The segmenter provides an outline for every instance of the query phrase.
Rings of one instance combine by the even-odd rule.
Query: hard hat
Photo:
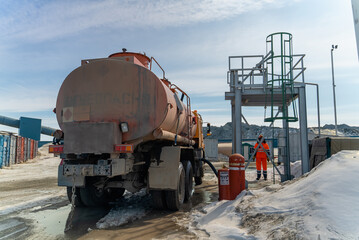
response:
[[[258,139],[262,139],[263,137],[263,135],[261,133],[258,137]]]

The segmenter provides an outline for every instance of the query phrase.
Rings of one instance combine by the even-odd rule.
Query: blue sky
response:
[[[119,51],[124,47],[130,51],[143,52],[156,58],[166,71],[166,77],[191,95],[192,109],[197,109],[206,121],[218,126],[223,125],[230,120],[230,102],[224,100],[224,92],[229,90],[226,81],[226,72],[228,68],[228,55],[265,54],[265,37],[274,32],[283,31],[292,33],[294,53],[306,54],[305,63],[307,70],[304,76],[307,82],[319,83],[320,89],[321,119],[322,125],[334,122],[330,54],[331,45],[336,43],[339,47],[334,53],[338,122],[359,126],[358,94],[359,86],[359,65],[356,47],[351,0],[299,0],[291,1],[279,0],[175,1],[116,1],[112,0],[96,1],[1,1],[0,8],[0,90],[0,115],[18,118],[22,116],[34,117],[43,119],[43,125],[57,127],[56,119],[52,111],[55,106],[58,91],[62,82],[71,71],[80,65],[81,59],[106,57],[110,54]],[[316,126],[316,110],[315,87],[307,87],[308,126]],[[253,124],[264,125],[264,108],[245,108],[243,112],[248,121]],[[0,126],[0,130],[18,130]]]

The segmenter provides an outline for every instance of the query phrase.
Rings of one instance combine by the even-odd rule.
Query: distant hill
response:
[[[263,134],[265,138],[277,138],[279,134],[283,129],[276,127],[272,128],[272,127],[253,125],[248,125],[244,123],[242,125],[243,127],[242,138],[247,139],[253,139],[257,138],[259,134]],[[216,126],[211,126],[212,136],[205,137],[211,139],[232,139],[232,123],[228,122],[223,126],[218,127]],[[359,136],[359,127],[353,126],[349,126],[345,124],[340,124],[342,125],[338,125],[338,136]],[[328,124],[321,128],[321,134],[326,136],[335,135],[335,125]],[[317,134],[319,128],[313,127],[308,128],[308,133]],[[298,133],[300,129],[294,128],[290,128],[290,133]],[[206,131],[206,127],[204,127],[204,134]]]
[[[341,124],[336,127],[338,127],[338,131],[343,134],[347,136],[359,136],[359,127],[357,126],[350,126],[345,124]],[[335,125],[331,124],[327,124],[322,128],[330,130],[335,130]]]

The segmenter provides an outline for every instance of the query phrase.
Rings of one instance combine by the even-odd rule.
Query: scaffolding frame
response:
[[[267,106],[267,97],[272,88],[273,97],[272,101],[274,106],[279,106],[277,114],[282,111],[283,103],[282,88],[268,87],[268,78],[267,76],[268,70],[264,63],[274,54],[270,51],[265,55],[255,55],[229,56],[228,61],[229,69],[227,73],[227,81],[230,91],[225,93],[225,100],[231,100],[232,124],[232,153],[237,153],[242,154],[242,115],[242,107]],[[293,86],[283,86],[289,88],[284,97],[286,109],[294,100],[298,99],[301,154],[302,164],[302,174],[309,172],[309,151],[308,144],[307,121],[306,96],[304,73],[306,69],[304,66],[304,54],[292,54],[293,62],[291,69],[293,76]],[[284,175],[280,178],[284,181],[292,179],[290,170],[289,127],[287,119],[282,119],[283,128],[286,134],[286,150],[282,153],[284,156]],[[301,78],[301,82],[294,82],[297,78]],[[234,62],[239,62],[239,66],[234,64]],[[273,154],[271,154],[271,159],[273,162]]]

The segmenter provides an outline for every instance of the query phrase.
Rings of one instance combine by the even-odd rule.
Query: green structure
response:
[[[268,35],[266,39],[267,55],[269,56],[266,61],[267,77],[267,86],[268,90],[266,97],[266,109],[270,108],[268,116],[266,110],[264,122],[273,122],[280,119],[289,122],[294,122],[298,121],[298,118],[296,104],[294,100],[295,96],[294,91],[293,68],[293,59],[292,36],[290,33],[281,32]],[[288,102],[292,104],[288,109]]]

